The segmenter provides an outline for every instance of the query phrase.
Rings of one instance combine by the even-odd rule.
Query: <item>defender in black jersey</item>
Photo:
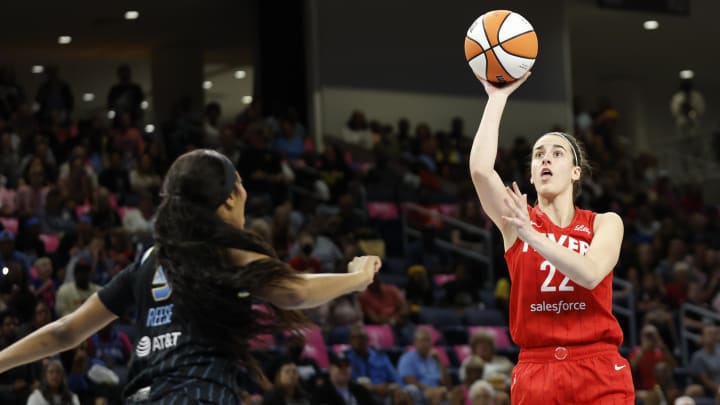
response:
[[[159,207],[155,229],[156,245],[144,254],[141,260],[124,269],[101,291],[93,295],[76,311],[42,328],[0,352],[0,372],[73,348],[131,308],[136,310],[140,337],[135,346],[125,393],[127,403],[180,404],[239,404],[237,378],[242,366],[249,365],[248,341],[259,334],[305,325],[305,320],[295,310],[317,306],[348,293],[365,289],[381,265],[379,258],[372,256],[357,257],[349,263],[347,274],[298,274],[276,258],[272,249],[255,235],[243,230],[246,194],[239,176],[228,159],[215,151],[197,150],[178,157],[169,170],[163,186],[163,201]],[[264,303],[270,312],[255,310],[253,303]]]

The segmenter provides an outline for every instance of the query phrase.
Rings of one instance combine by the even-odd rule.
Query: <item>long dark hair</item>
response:
[[[158,209],[155,232],[157,254],[172,288],[172,297],[177,315],[218,350],[250,365],[255,365],[249,354],[249,340],[260,334],[301,327],[307,323],[306,319],[300,312],[282,310],[265,302],[268,311],[260,311],[253,306],[255,293],[261,289],[283,288],[283,283],[297,277],[296,272],[279,260],[271,247],[254,234],[223,221],[216,213],[216,209],[233,193],[237,193],[235,168],[226,156],[212,150],[195,150],[179,157],[171,166],[166,176],[162,192],[163,199]],[[268,255],[268,259],[254,261],[244,266],[235,265],[229,256],[228,247]]]
[[[73,405],[72,392],[69,390],[67,382],[66,373],[61,362],[55,359],[49,359],[43,368],[42,375],[40,379],[40,385],[39,390],[43,397],[48,403],[53,404],[55,403],[53,397],[53,389],[48,384],[46,375],[49,368],[54,365],[60,368],[62,375],[62,381],[60,385],[57,389],[57,392],[60,396],[61,400],[60,404],[65,405]]]

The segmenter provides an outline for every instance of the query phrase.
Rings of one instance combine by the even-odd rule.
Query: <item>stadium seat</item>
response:
[[[454,309],[449,308],[431,307],[421,307],[419,315],[419,324],[431,324],[436,327],[459,326],[463,324],[461,315]]]
[[[464,309],[463,318],[466,325],[473,326],[506,326],[507,322],[503,313],[496,309],[486,309],[472,308],[473,307]]]
[[[392,347],[395,345],[393,333],[392,329],[387,325],[365,325],[364,329],[368,336],[369,345],[376,349],[384,349]]]

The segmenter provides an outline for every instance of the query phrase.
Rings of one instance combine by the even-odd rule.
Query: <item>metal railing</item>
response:
[[[613,300],[612,310],[615,315],[621,315],[627,319],[628,323],[628,338],[625,343],[627,343],[626,346],[633,347],[637,346],[637,322],[635,297],[632,284],[628,281],[613,276],[613,298],[617,296],[623,299],[627,305],[623,305]]]
[[[688,344],[690,340],[699,344],[700,334],[690,330],[686,326],[684,320],[687,314],[694,314],[703,319],[703,323],[707,323],[713,320],[716,324],[720,324],[720,314],[714,311],[696,305],[685,303],[680,308],[680,331],[681,349],[683,365],[687,366],[690,359],[689,347]]]
[[[417,204],[411,203],[403,203],[402,207],[402,221],[403,251],[407,252],[410,238],[422,239],[423,231],[413,227],[408,218],[410,213],[414,213],[440,220],[445,224],[453,227],[461,229],[469,233],[481,236],[483,239],[483,252],[479,252],[474,250],[455,245],[450,241],[445,238],[439,236],[433,238],[433,243],[438,247],[445,250],[485,264],[488,269],[488,276],[486,288],[492,288],[496,280],[492,260],[492,235],[490,231],[467,223],[457,219],[423,207]]]

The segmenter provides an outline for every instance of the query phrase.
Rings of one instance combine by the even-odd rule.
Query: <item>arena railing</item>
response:
[[[637,345],[637,317],[635,297],[632,284],[628,281],[617,277],[613,277],[613,312],[616,316],[621,315],[628,321],[628,329],[627,338],[624,345],[632,348]]]
[[[684,303],[680,308],[679,314],[681,350],[683,365],[688,366],[690,358],[689,347],[689,342],[691,339],[694,343],[699,344],[701,331],[700,333],[689,329],[685,326],[684,320],[688,314],[697,315],[697,318],[703,319],[703,323],[713,322],[716,324],[720,324],[720,314],[714,311],[695,305],[687,303]]]
[[[403,250],[407,253],[409,243],[411,238],[417,239],[422,238],[423,231],[417,228],[410,218],[411,213],[427,218],[432,218],[433,222],[440,223],[447,227],[461,229],[466,232],[478,235],[483,239],[483,251],[481,252],[455,245],[443,235],[439,234],[433,238],[433,243],[438,247],[445,250],[479,262],[485,264],[488,270],[488,278],[486,281],[486,288],[493,288],[496,281],[494,271],[492,259],[492,235],[490,231],[465,222],[451,216],[445,215],[417,204],[407,202],[402,204],[402,222]]]

